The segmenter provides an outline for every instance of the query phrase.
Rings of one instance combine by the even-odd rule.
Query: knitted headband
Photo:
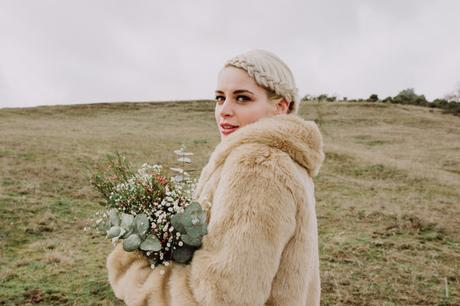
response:
[[[255,80],[258,85],[267,88],[271,90],[280,96],[285,97],[291,104],[288,113],[297,113],[300,104],[300,100],[293,75],[289,68],[279,57],[272,53],[261,49],[255,49],[236,56],[226,61],[224,66],[233,66],[245,70]]]

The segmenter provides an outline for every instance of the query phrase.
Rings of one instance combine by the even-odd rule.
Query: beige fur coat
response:
[[[123,299],[127,305],[221,306],[253,306],[266,305],[289,306],[319,305],[320,293],[318,242],[313,177],[317,175],[324,158],[322,138],[317,125],[312,121],[307,121],[296,115],[278,115],[273,117],[263,118],[232,133],[217,146],[201,174],[195,197],[208,212],[208,233],[203,239],[202,247],[195,252],[191,263],[186,265],[175,263],[168,266],[151,269],[147,260],[138,252],[127,253],[119,243],[107,258],[108,279],[117,298]]]

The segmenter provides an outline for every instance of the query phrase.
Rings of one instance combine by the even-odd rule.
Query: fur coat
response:
[[[264,305],[291,306],[319,305],[320,289],[318,242],[313,177],[317,175],[324,158],[322,137],[316,123],[291,114],[263,118],[234,132],[218,144],[200,175],[195,197],[208,213],[208,233],[203,239],[201,248],[195,252],[191,262],[186,265],[176,263],[151,269],[148,261],[140,252],[125,252],[119,243],[107,258],[108,278],[116,297],[123,300],[127,305],[184,306],[260,306]]]

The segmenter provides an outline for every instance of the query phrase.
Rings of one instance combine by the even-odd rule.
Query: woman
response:
[[[198,201],[208,212],[208,234],[203,237],[202,247],[194,253],[191,263],[187,265],[175,263],[165,267],[151,269],[148,261],[142,254],[125,252],[119,243],[108,257],[107,262],[109,280],[116,296],[124,300],[127,305],[172,305],[177,306],[202,305],[210,306],[229,305],[242,306],[277,305],[292,306],[319,305],[320,287],[318,246],[313,177],[317,175],[324,158],[322,138],[317,125],[311,121],[306,121],[296,115],[300,103],[292,74],[283,61],[270,52],[255,49],[230,59],[219,73],[216,94],[215,118],[221,135],[221,140],[201,174],[195,196]]]

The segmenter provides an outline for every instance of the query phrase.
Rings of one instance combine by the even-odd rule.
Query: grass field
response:
[[[326,159],[319,176],[315,178],[320,246],[322,289],[322,305],[460,305],[460,117],[442,114],[440,110],[414,106],[377,103],[336,102],[332,103],[307,102],[301,107],[300,116],[318,123],[325,142]],[[0,251],[0,305],[31,304],[56,305],[121,305],[113,295],[106,279],[105,258],[111,248],[110,242],[102,237],[83,230],[98,207],[96,194],[91,188],[83,173],[84,164],[93,165],[108,153],[119,151],[125,153],[136,167],[145,162],[175,165],[174,151],[183,143],[194,153],[194,175],[198,176],[219,138],[213,118],[213,103],[208,101],[193,101],[185,103],[126,103],[41,107],[25,109],[0,109],[0,236],[2,243]]]

